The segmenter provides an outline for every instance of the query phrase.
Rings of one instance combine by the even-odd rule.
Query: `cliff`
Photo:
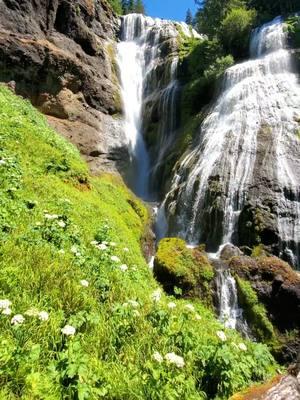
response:
[[[114,169],[116,165],[126,159],[127,154],[120,127],[120,117],[121,107],[116,69],[114,60],[115,42],[119,27],[119,21],[105,0],[83,0],[72,2],[65,0],[25,0],[21,2],[14,0],[0,0],[0,81],[9,83],[16,93],[29,98],[34,106],[47,115],[50,124],[77,146],[88,161],[92,170]]]

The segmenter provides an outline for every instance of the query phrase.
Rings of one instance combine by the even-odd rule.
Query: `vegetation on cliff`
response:
[[[0,260],[0,361],[0,399],[125,399],[196,399],[211,398],[226,399],[232,393],[256,381],[266,378],[274,369],[275,363],[264,345],[243,341],[236,331],[226,331],[210,312],[199,302],[192,304],[182,300],[168,299],[157,285],[142,255],[141,242],[148,219],[147,210],[124,186],[118,179],[110,176],[90,177],[86,166],[75,149],[48,127],[44,118],[28,103],[13,95],[8,89],[0,87],[0,159],[1,195],[0,229],[1,235]]]

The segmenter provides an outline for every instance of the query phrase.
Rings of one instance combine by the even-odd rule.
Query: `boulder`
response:
[[[191,297],[200,298],[211,306],[212,302],[212,291],[211,287],[214,276],[214,271],[204,251],[201,247],[189,248],[184,240],[177,238],[166,238],[160,241],[154,263],[154,274],[157,279],[163,286],[167,293],[172,294],[177,294],[176,288],[181,289],[182,295],[186,297]]]

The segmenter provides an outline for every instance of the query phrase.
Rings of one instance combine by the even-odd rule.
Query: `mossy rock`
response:
[[[162,284],[165,290],[171,294],[176,294],[180,293],[184,296],[200,298],[208,304],[212,305],[212,292],[210,286],[214,276],[214,271],[205,253],[201,247],[197,247],[192,249],[187,247],[186,242],[179,238],[165,238],[160,242],[154,263],[154,273],[156,277]]]
[[[243,307],[245,317],[257,339],[264,342],[270,342],[274,340],[275,336],[274,328],[272,324],[268,319],[266,310],[263,304],[260,303],[256,293],[249,282],[237,277],[236,279],[237,283],[239,300],[239,304]]]

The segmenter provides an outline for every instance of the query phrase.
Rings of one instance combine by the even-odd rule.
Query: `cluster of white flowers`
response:
[[[19,325],[23,324],[25,321],[25,320],[24,316],[20,314],[16,314],[11,320],[11,324],[16,326]]]
[[[80,257],[81,255],[81,254],[77,248],[76,246],[72,246],[70,250],[71,250],[71,251],[75,256]]]
[[[56,214],[50,214],[47,212],[45,212],[44,217],[45,219],[52,220],[58,219],[60,217]]]
[[[96,247],[100,250],[102,251],[107,250],[108,246],[104,243],[100,243],[99,245],[98,243]]]
[[[123,264],[119,267],[122,272],[126,272],[128,270],[128,266],[125,264]]]
[[[125,252],[129,252],[129,249],[126,247],[124,247],[123,250]]]
[[[137,301],[133,300],[128,300],[128,304],[132,306],[134,308],[138,308],[139,307],[139,303]]]
[[[155,302],[159,302],[162,296],[162,292],[161,289],[156,289],[151,295],[151,299]]]
[[[80,282],[81,286],[86,287],[88,287],[89,286],[89,282],[86,280],[80,280]]]
[[[194,312],[195,310],[194,306],[191,304],[187,304],[185,305],[185,309],[186,309],[190,311]]]
[[[40,311],[36,308],[29,308],[25,313],[26,316],[32,317],[36,317],[42,321],[47,321],[49,319],[49,315],[48,312],[44,311]]]
[[[218,336],[221,341],[225,342],[227,339],[226,334],[222,331],[217,331],[216,334]]]
[[[164,359],[163,358],[163,357],[160,353],[156,351],[157,352],[154,352],[153,356],[152,356],[154,360],[155,361],[159,363],[162,363]]]
[[[1,301],[0,299],[0,310],[3,315],[10,315],[12,313],[11,306],[12,304],[10,300],[6,299],[2,299]]]
[[[200,320],[203,318],[198,314],[196,314],[195,317],[196,320]]]
[[[76,332],[76,328],[70,325],[65,325],[61,330],[62,334],[63,334],[67,336],[74,336]]]
[[[169,302],[167,306],[168,306],[169,309],[173,309],[176,308],[176,303],[172,302]]]
[[[2,159],[0,161],[0,165],[5,165],[6,163],[6,161]]]
[[[173,352],[165,355],[165,360],[171,364],[175,364],[178,368],[183,368],[185,364],[184,359],[180,356],[177,355]]]
[[[247,351],[247,346],[243,343],[239,343],[238,346],[238,348],[242,351]]]
[[[114,255],[112,257],[111,255],[111,259],[110,257],[111,261],[119,263],[117,262],[120,262],[120,258]]]
[[[65,228],[66,227],[66,223],[64,221],[60,220],[57,222],[57,225],[62,228]]]

